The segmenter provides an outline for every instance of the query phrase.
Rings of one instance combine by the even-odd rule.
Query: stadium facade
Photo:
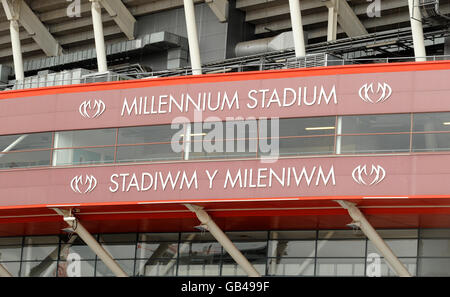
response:
[[[447,24],[450,5],[444,1],[262,1],[254,0],[172,1],[102,0],[80,1],[28,1],[4,0],[1,17],[0,82],[0,276],[449,276],[450,272],[450,100]]]

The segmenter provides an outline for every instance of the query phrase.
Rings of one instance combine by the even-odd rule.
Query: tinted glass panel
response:
[[[42,261],[38,261],[34,262],[35,261],[31,262],[23,262],[21,268],[21,276],[26,277],[55,277],[57,274],[57,261],[51,261],[43,265]]]
[[[316,274],[319,276],[363,276],[365,272],[364,269],[365,267],[364,258],[360,259],[356,258],[357,259],[346,258],[348,259],[342,258],[322,258],[317,260]]]
[[[422,239],[420,242],[420,256],[427,257],[450,257],[450,239]]]
[[[182,154],[180,153],[173,152],[172,148],[170,144],[153,144],[151,145],[127,146],[121,146],[117,148],[117,162],[129,162],[150,161],[173,160],[182,160]]]
[[[0,151],[4,151],[6,148],[9,151],[25,150],[50,148],[52,144],[52,134],[50,131],[45,133],[24,134],[18,135],[14,135],[0,136]]]
[[[342,138],[341,147],[341,153],[386,153],[405,152],[409,152],[410,144],[410,134],[395,134],[393,135],[369,135],[347,136],[338,136]]]
[[[315,241],[309,241],[305,240],[301,241],[295,241],[280,240],[276,241],[269,241],[269,256],[278,258],[283,257],[315,257]]]
[[[239,139],[237,140],[220,140],[209,143],[207,142],[190,142],[191,146],[189,154],[189,159],[205,159],[228,158],[251,157],[256,157],[257,145],[257,140],[251,140]]]
[[[418,275],[421,276],[450,276],[450,258],[436,258],[432,259],[428,258],[419,258],[418,263],[419,263],[418,270]]]
[[[159,125],[155,126],[135,127],[119,128],[118,143],[121,144],[137,144],[144,143],[167,142],[171,142],[172,136],[180,130],[185,128],[180,127],[180,129],[172,129],[170,125]]]
[[[150,259],[148,260],[140,260],[136,261],[136,268],[135,275],[138,276],[175,276],[176,272],[177,264],[177,259]]]
[[[50,166],[50,158],[51,154],[50,150],[46,150],[42,151],[17,152],[0,154],[0,168],[18,168],[29,167],[46,166]]]
[[[296,138],[283,138],[279,139],[279,153],[281,156],[286,155],[309,155],[328,154],[332,154],[334,151],[334,136],[325,136],[323,137],[318,137]],[[261,155],[266,155],[265,153],[261,153]]]
[[[73,165],[90,164],[113,163],[114,159],[115,147],[104,147],[102,148],[93,148],[71,149],[62,149],[54,150],[54,159],[53,164],[54,166],[63,165]]]
[[[413,114],[413,131],[450,131],[450,113],[431,113]]]
[[[450,133],[427,133],[425,134],[413,134],[412,139],[412,150],[416,152],[427,151],[446,151],[450,150]]]
[[[139,242],[137,245],[136,257],[141,259],[160,258],[173,258],[178,252],[178,244],[176,243],[167,242],[155,243]]]
[[[20,261],[21,259],[21,253],[22,249],[21,246],[0,246],[0,262],[5,261]]]
[[[304,118],[282,119],[279,120],[279,129],[280,137],[287,136],[304,136],[333,134],[335,134],[336,117],[315,117],[313,118]]]
[[[83,147],[86,146],[95,146],[114,145],[116,137],[116,129],[98,129],[94,130],[79,130],[75,131],[55,132],[55,148]]]
[[[365,257],[365,240],[319,240],[317,244],[317,256],[320,257]]]
[[[406,132],[410,132],[411,121],[410,114],[394,114],[390,115],[373,115],[351,116],[342,116],[342,134],[370,133],[383,133]]]
[[[417,240],[401,240],[387,239],[385,241],[389,247],[390,247],[396,256],[401,257],[416,257],[417,255]],[[378,251],[372,243],[370,240],[368,243],[367,252],[367,254],[374,253],[379,253]]]
[[[293,258],[272,258],[274,259],[269,259],[268,264],[269,262],[268,271],[268,275],[293,276],[314,276],[314,258],[301,258],[297,259]]]

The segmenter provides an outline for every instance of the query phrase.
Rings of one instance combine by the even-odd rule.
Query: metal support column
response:
[[[72,215],[70,211],[65,210],[56,208],[53,208],[53,210],[64,217],[64,220],[74,231],[95,253],[115,275],[119,277],[129,277],[105,249],[99,244],[96,240],[84,227],[79,220]]]
[[[224,248],[236,262],[237,264],[241,266],[244,271],[251,277],[260,277],[260,275],[249,261],[245,257],[236,247],[226,235],[217,225],[203,208],[198,206],[189,204],[184,204],[187,208],[196,214],[201,223],[205,225],[205,227],[216,239]]]
[[[408,0],[411,28],[413,40],[414,50],[415,55],[416,59],[416,62],[421,61],[426,61],[426,52],[424,43],[424,39],[422,21],[421,13],[418,4],[419,0]]]
[[[336,200],[340,205],[347,210],[349,214],[354,221],[353,224],[357,225],[375,246],[382,255],[391,268],[396,272],[398,276],[403,277],[411,277],[411,275],[404,265],[399,260],[393,252],[385,242],[367,220],[360,210],[353,203],[346,201],[340,200]]]
[[[93,24],[96,52],[97,56],[98,72],[102,73],[107,72],[107,63],[105,45],[103,30],[102,18],[101,13],[101,6],[98,0],[90,0],[92,4],[91,5],[91,9]]]
[[[297,58],[306,56],[305,43],[303,29],[302,20],[301,15],[300,0],[289,0],[290,14],[294,42],[295,54]]]
[[[328,22],[327,37],[327,41],[335,41],[337,38],[337,26],[338,20],[337,22],[338,17],[339,3],[340,0],[330,0],[330,4],[328,7]]]
[[[24,79],[24,72],[22,55],[21,44],[19,34],[19,25],[17,20],[13,19],[11,20],[10,21],[10,29],[11,43],[13,55],[15,78],[18,81],[23,81]]]
[[[202,70],[200,54],[199,45],[195,15],[194,5],[193,0],[184,0],[184,7],[186,24],[188,40],[190,57],[191,62],[192,74],[197,75],[202,74]]]

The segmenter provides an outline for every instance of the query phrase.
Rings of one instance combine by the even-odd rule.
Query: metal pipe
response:
[[[12,276],[8,270],[1,264],[0,265],[0,277],[12,277]]]
[[[115,275],[119,277],[129,277],[124,271],[114,260],[111,256],[95,239],[84,227],[78,220],[73,221],[67,221],[67,222],[87,245],[93,250],[96,254]]]
[[[413,40],[414,50],[416,62],[422,61],[426,61],[426,52],[425,48],[422,21],[421,13],[419,7],[415,4],[417,0],[408,0],[411,28]]]
[[[289,0],[290,14],[293,33],[294,44],[295,50],[295,54],[297,58],[306,56],[304,36],[302,24],[300,4],[300,0]]]
[[[393,252],[385,242],[367,220],[360,210],[352,203],[346,201],[340,200],[336,200],[340,205],[347,210],[349,214],[354,221],[353,223],[357,225],[375,246],[382,255],[391,268],[401,277],[411,277],[411,275],[404,265],[398,259]]]
[[[101,13],[101,6],[98,0],[89,0],[92,2],[91,9],[93,24],[95,43],[97,58],[98,68],[98,72],[108,72],[107,65],[107,61],[106,56],[104,36],[103,31],[103,27]]]
[[[24,79],[24,71],[22,55],[21,44],[19,34],[19,25],[17,20],[12,19],[11,21],[10,19],[10,33],[11,41],[13,56],[15,75],[15,79],[18,81],[23,81]]]
[[[202,74],[202,70],[200,54],[198,38],[195,15],[193,0],[184,0],[184,7],[186,24],[190,56],[192,72],[194,75],[198,75]]]
[[[129,277],[118,264],[114,260],[111,256],[97,241],[84,227],[78,219],[72,216],[71,212],[66,210],[57,208],[53,208],[53,210],[64,217],[64,220],[73,230],[91,249],[105,264],[116,276],[121,277]]]
[[[253,266],[237,248],[226,235],[217,225],[211,218],[208,213],[198,206],[189,204],[184,204],[187,208],[196,214],[201,223],[205,225],[207,229],[216,239],[230,255],[234,259],[238,265],[240,265],[245,272],[251,277],[259,277],[261,276],[256,270]]]

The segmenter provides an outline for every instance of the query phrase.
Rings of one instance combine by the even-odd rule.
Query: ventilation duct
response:
[[[294,48],[294,43],[292,31],[288,31],[275,36],[266,38],[248,41],[238,43],[235,48],[235,53],[237,57],[247,56],[259,54],[269,52],[273,52],[285,50]],[[305,46],[307,40],[306,31],[304,34]]]
[[[417,0],[419,3],[419,7],[421,12],[422,18],[423,21],[428,22],[435,24],[440,24],[450,22],[450,17],[442,12],[440,6],[440,0]]]

